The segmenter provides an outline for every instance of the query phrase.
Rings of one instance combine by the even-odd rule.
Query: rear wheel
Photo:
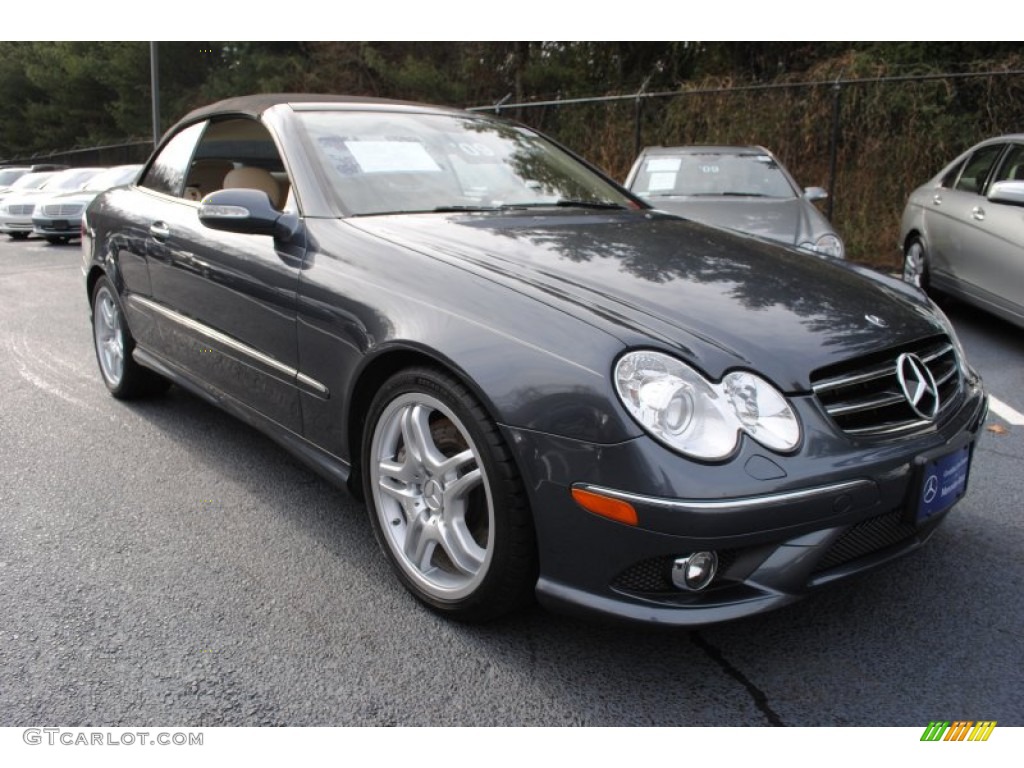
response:
[[[377,538],[404,585],[420,600],[437,611],[465,621],[483,621],[509,612],[529,601],[536,579],[536,552],[531,518],[518,472],[498,428],[467,389],[449,375],[426,367],[400,372],[385,383],[371,405],[363,447],[363,466],[370,516]]]
[[[929,290],[929,273],[927,257],[927,253],[922,240],[916,237],[907,244],[904,254],[903,280],[925,291]]]
[[[105,384],[113,396],[120,399],[130,399],[165,390],[170,385],[166,379],[138,365],[131,356],[135,343],[127,327],[121,306],[113,286],[106,277],[101,277],[94,286],[92,300],[93,340],[98,363]]]
[[[8,232],[10,238],[16,240],[21,240],[29,238],[29,233],[25,232]]]
[[[70,237],[64,236],[47,236],[45,239],[52,244],[64,244],[70,241]]]

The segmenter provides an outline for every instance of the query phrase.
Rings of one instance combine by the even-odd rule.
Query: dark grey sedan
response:
[[[808,251],[844,258],[844,244],[826,217],[815,207],[814,202],[829,197],[821,187],[800,188],[790,173],[772,153],[760,146],[684,146],[680,147],[646,147],[636,160],[626,180],[629,189],[657,208],[714,226],[751,234],[798,247]]]
[[[959,156],[929,181],[912,192],[902,214],[901,243],[904,254],[903,279],[924,289],[950,294],[1024,327],[1024,133],[998,137],[981,142]]]
[[[130,399],[178,384],[262,430],[322,474],[365,498],[374,531],[398,578],[419,601],[454,619],[481,620],[507,613],[535,596],[554,608],[669,625],[695,625],[759,613],[914,550],[928,538],[966,491],[972,452],[986,409],[986,396],[944,315],[918,291],[896,279],[656,212],[581,160],[528,127],[446,108],[344,97],[264,95],[230,100],[190,113],[166,135],[135,184],[103,192],[89,207],[83,227],[84,271],[100,374],[113,396]]]

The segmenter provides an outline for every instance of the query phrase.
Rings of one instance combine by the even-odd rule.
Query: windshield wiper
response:
[[[506,206],[460,205],[446,205],[433,208],[431,212],[441,213],[456,212],[490,212],[502,210]]]
[[[607,201],[596,201],[573,199],[562,199],[550,204],[536,204],[539,205],[553,205],[557,207],[574,207],[596,209],[625,209],[625,206],[621,204]]]

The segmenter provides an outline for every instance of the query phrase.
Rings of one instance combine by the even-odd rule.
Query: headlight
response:
[[[798,247],[808,250],[824,254],[838,258],[844,258],[844,247],[840,238],[832,232],[819,237],[813,242],[803,242]]]
[[[800,442],[800,426],[795,414],[783,395],[768,382],[753,373],[741,371],[729,373],[718,383],[710,382],[686,364],[666,354],[650,351],[636,351],[625,354],[615,366],[614,376],[617,393],[628,411],[648,433],[667,446],[690,457],[708,460],[724,459],[735,451],[743,432],[769,449],[780,452],[792,451]]]

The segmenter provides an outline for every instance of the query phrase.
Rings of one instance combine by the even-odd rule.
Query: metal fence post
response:
[[[830,146],[830,159],[828,197],[826,214],[829,220],[832,220],[834,205],[838,146],[840,131],[842,83],[837,79],[833,86],[833,105],[832,126]]]

